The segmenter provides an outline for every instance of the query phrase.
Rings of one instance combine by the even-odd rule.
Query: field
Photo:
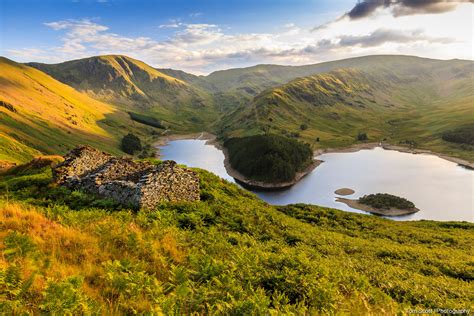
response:
[[[252,194],[205,171],[199,169],[202,201],[191,203],[165,203],[153,210],[134,212],[78,191],[72,192],[51,184],[51,168],[29,166],[0,176],[0,235],[2,255],[0,259],[0,311],[7,314],[36,313],[76,314],[85,313],[152,313],[179,314],[202,313],[240,315],[275,313],[290,314],[345,313],[350,314],[394,314],[412,308],[473,308],[472,282],[474,278],[473,244],[474,224],[458,222],[399,222],[366,215],[354,214],[310,205],[270,206]]]

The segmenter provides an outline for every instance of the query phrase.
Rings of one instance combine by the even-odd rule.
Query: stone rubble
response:
[[[82,190],[105,198],[109,198],[127,207],[152,209],[158,204],[165,201],[198,201],[200,197],[199,178],[194,171],[180,167],[173,161],[165,161],[157,166],[147,162],[136,162],[127,158],[118,158],[88,146],[82,146],[74,149],[64,156],[65,160],[53,168],[53,177],[57,183],[75,190]]]

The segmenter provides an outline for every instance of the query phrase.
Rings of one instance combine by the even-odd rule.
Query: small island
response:
[[[353,208],[372,213],[373,214],[387,216],[398,216],[407,215],[415,213],[420,210],[415,207],[414,203],[404,198],[389,194],[385,193],[378,193],[376,194],[372,194],[366,195],[362,197],[357,200],[348,199],[344,198],[337,198],[336,201],[344,203]]]
[[[334,193],[338,195],[343,195],[343,196],[347,195],[351,195],[355,193],[355,191],[349,188],[339,188],[341,189],[337,189]]]
[[[236,181],[249,188],[264,190],[273,190],[286,188],[293,185],[319,165],[321,161],[313,159],[313,153],[309,145],[286,137],[275,135],[256,135],[247,137],[231,138],[224,142],[225,165],[228,172]]]

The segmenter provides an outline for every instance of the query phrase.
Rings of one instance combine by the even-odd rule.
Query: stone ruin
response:
[[[194,171],[180,167],[173,161],[165,161],[158,165],[147,162],[136,162],[127,158],[118,158],[88,146],[82,146],[74,149],[64,156],[65,160],[53,168],[53,177],[57,183],[72,189],[85,191],[102,197],[111,199],[125,206],[152,209],[159,203],[166,201],[196,201],[200,199],[199,179]]]

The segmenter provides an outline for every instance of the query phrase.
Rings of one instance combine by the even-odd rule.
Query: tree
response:
[[[135,135],[131,133],[129,133],[123,137],[121,145],[123,151],[128,154],[132,155],[136,152],[142,150],[142,147],[140,139]]]
[[[316,142],[319,142],[320,141],[320,137],[317,137],[316,140]]]
[[[366,133],[363,133],[359,132],[357,138],[358,141],[363,141],[368,140],[368,137]]]

